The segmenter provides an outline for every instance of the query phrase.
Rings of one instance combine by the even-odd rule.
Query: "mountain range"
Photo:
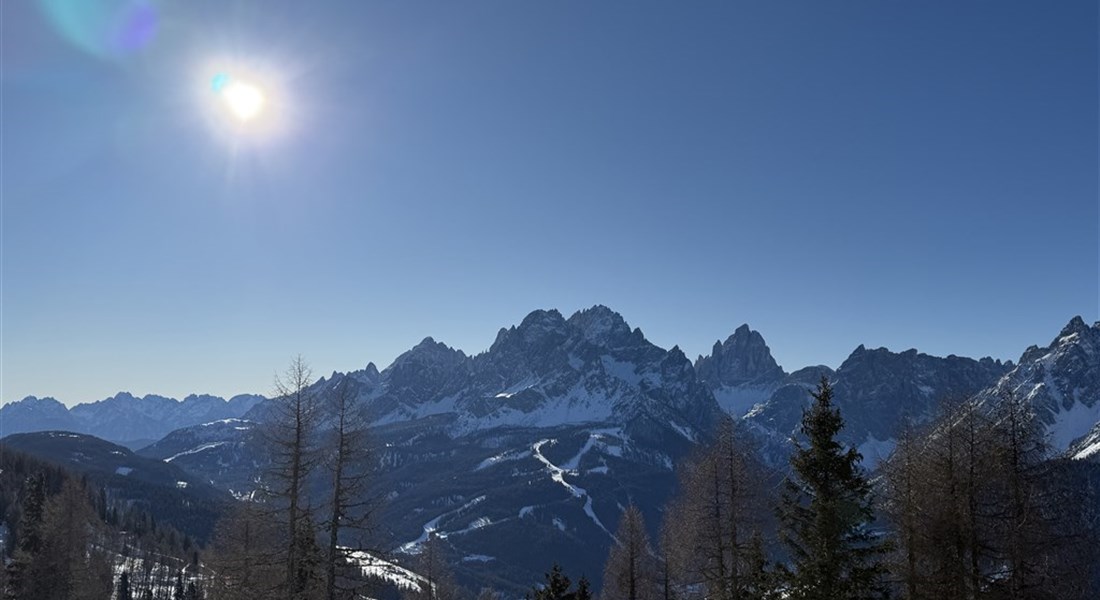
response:
[[[0,435],[38,431],[57,430],[88,434],[133,448],[144,446],[163,437],[175,429],[222,419],[239,417],[263,400],[263,396],[247,394],[235,396],[228,400],[212,395],[190,395],[181,400],[155,395],[137,397],[127,392],[120,392],[114,396],[94,402],[78,404],[70,409],[54,398],[29,396],[0,407]]]
[[[676,488],[675,467],[707,439],[723,413],[736,417],[759,445],[767,462],[782,468],[811,390],[824,376],[834,383],[835,401],[846,421],[842,440],[860,450],[869,468],[888,455],[903,419],[920,422],[933,418],[941,401],[975,396],[990,404],[1010,393],[1026,397],[1040,414],[1055,452],[1091,461],[1100,457],[1100,325],[1074,318],[1048,346],[1027,348],[1017,363],[857,347],[839,367],[811,366],[788,372],[777,364],[761,334],[744,325],[692,362],[678,348],[660,349],[608,307],[597,306],[566,317],[554,310],[535,310],[517,325],[501,329],[488,351],[471,356],[428,337],[380,371],[374,364],[350,373],[334,373],[315,382],[310,391],[323,396],[343,388],[352,394],[361,416],[372,425],[371,442],[379,466],[374,489],[385,500],[379,520],[387,525],[384,545],[397,557],[414,555],[431,531],[443,537],[462,581],[522,591],[541,578],[549,556],[559,557],[569,573],[585,573],[597,581],[621,511],[631,501],[641,507],[652,528],[659,524],[661,508]],[[0,408],[0,433],[57,428],[68,421],[84,431],[113,440],[158,439],[137,454],[174,465],[242,498],[250,494],[266,461],[258,433],[270,414],[269,404],[255,395],[218,402],[147,400],[123,395],[67,410],[56,401],[28,399]],[[206,410],[183,411],[184,405],[217,407]],[[156,407],[176,409],[171,418]]]

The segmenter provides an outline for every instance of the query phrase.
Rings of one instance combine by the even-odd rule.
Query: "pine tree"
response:
[[[46,482],[44,473],[38,473],[27,478],[24,486],[25,494],[21,504],[22,515],[19,521],[17,542],[12,561],[6,566],[7,578],[6,600],[18,600],[22,598],[34,598],[32,587],[38,584],[28,579],[28,571],[38,558],[42,550],[43,542],[43,525],[46,503]]]
[[[204,596],[200,588],[195,581],[190,581],[187,586],[186,591],[184,596],[185,600],[203,600]]]
[[[129,576],[128,572],[123,571],[120,576],[116,596],[116,600],[132,600],[132,594],[131,592]]]
[[[779,511],[782,539],[791,552],[791,567],[786,571],[787,596],[796,600],[840,600],[884,597],[885,593],[882,577],[884,573],[883,557],[888,548],[885,542],[869,530],[874,517],[870,486],[859,464],[862,457],[854,448],[845,449],[836,438],[844,426],[839,410],[832,404],[832,388],[826,377],[822,379],[813,395],[814,403],[803,415],[801,430],[808,440],[808,447],[797,444],[791,459],[792,472],[787,478]]]
[[[592,600],[593,596],[591,590],[591,585],[587,577],[583,573],[579,580],[578,579],[576,590],[569,596],[570,600]]]
[[[185,589],[183,581],[182,571],[176,573],[177,574],[175,583],[173,596],[173,600],[185,600]]]
[[[569,597],[569,591],[572,583],[569,577],[563,572],[562,568],[559,564],[554,563],[550,571],[545,574],[546,583],[542,586],[534,589],[527,596],[529,600],[567,600]]]

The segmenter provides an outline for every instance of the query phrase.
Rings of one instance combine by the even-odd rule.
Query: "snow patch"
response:
[[[896,445],[896,440],[889,438],[885,440],[879,440],[869,433],[864,442],[857,447],[857,451],[861,454],[863,458],[862,465],[868,470],[873,469],[880,463],[888,458],[893,451]]]
[[[226,441],[220,441],[218,442],[214,442],[203,444],[195,448],[181,452],[168,458],[164,459],[164,462],[170,462],[182,456],[195,454],[231,443]]]
[[[353,551],[347,554],[348,558],[364,575],[381,579],[390,583],[399,589],[419,592],[427,582],[425,578],[410,570],[363,551]]]
[[[715,390],[713,394],[715,399],[724,411],[735,417],[743,417],[757,405],[766,402],[777,387],[773,385],[757,386],[724,386]]]
[[[521,460],[531,456],[531,450],[518,451],[514,450],[510,450],[485,459],[475,467],[474,471],[479,471],[506,461],[510,461]]]
[[[1070,409],[1061,411],[1053,415],[1053,423],[1047,426],[1050,444],[1055,451],[1062,452],[1069,448],[1073,441],[1086,435],[1100,420],[1100,400],[1090,407],[1080,402],[1074,403]]]

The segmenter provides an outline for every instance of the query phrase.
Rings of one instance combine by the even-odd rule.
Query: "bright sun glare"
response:
[[[263,93],[256,86],[246,83],[236,82],[228,85],[223,92],[223,96],[227,105],[234,116],[243,121],[248,121],[254,118],[262,111],[265,101]]]
[[[220,73],[212,81],[212,89],[220,95],[222,100],[232,116],[242,122],[250,121],[259,115],[263,110],[266,100],[264,94],[258,86],[245,81],[231,80],[228,75]]]

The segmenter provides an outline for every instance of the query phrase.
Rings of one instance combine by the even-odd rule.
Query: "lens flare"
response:
[[[211,89],[215,92],[221,92],[229,82],[229,76],[225,73],[218,73],[212,78],[211,83]]]
[[[138,52],[148,46],[155,38],[159,28],[159,18],[155,0],[38,0],[38,5],[56,32],[70,44],[92,55],[102,58],[114,59]]]

